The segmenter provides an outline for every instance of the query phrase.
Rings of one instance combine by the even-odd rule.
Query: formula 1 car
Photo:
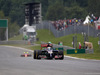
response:
[[[32,55],[28,53],[30,52],[24,52],[24,54],[21,54],[21,57],[31,57]]]
[[[56,58],[54,59],[59,59],[63,60],[64,59],[64,55],[62,50],[57,50],[53,48],[49,47],[48,48],[41,50],[34,50],[34,51],[33,55],[34,54],[33,58],[36,59],[46,58],[47,59],[51,59]],[[46,48],[46,45],[45,46]]]

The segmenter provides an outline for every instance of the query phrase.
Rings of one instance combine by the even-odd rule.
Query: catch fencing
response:
[[[37,24],[36,27],[37,30],[42,29],[47,29],[51,31],[54,35],[55,37],[59,37],[68,35],[73,34],[80,34],[85,33],[85,34],[90,36],[97,37],[97,35],[100,31],[95,29],[95,27],[87,26],[81,25],[83,24],[77,25],[69,25],[66,29],[60,30],[55,29],[55,27],[48,21],[44,21],[40,24]]]

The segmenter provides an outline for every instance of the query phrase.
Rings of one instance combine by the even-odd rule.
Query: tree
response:
[[[100,16],[100,0],[88,0],[88,12],[97,16]]]
[[[0,19],[4,19],[5,17],[3,11],[0,11]]]
[[[74,6],[69,8],[67,7],[65,7],[66,17],[72,19],[72,18],[76,18],[80,19],[81,18],[82,19],[83,17],[84,19],[87,14],[87,11],[83,8],[78,6]]]
[[[9,11],[10,13],[11,7],[12,5],[11,0],[1,0],[0,3],[0,7],[2,8],[0,8],[4,13],[5,16],[9,16]]]
[[[88,0],[76,0],[76,1],[80,7],[87,7],[88,5]]]
[[[46,14],[46,19],[50,20],[54,20],[63,19],[65,17],[65,13],[63,5],[62,5],[58,2],[57,2],[53,5],[51,7],[50,5]]]
[[[9,22],[8,28],[9,30],[9,37],[12,37],[18,34],[19,32],[20,27],[18,26],[16,22],[12,23]],[[9,19],[9,21],[10,21],[10,20]]]
[[[0,11],[0,19],[8,19],[8,32],[9,30],[8,36],[11,37],[17,34],[18,34],[20,28],[18,24],[17,26],[17,22],[12,23],[10,18],[4,16],[4,15],[3,11]],[[7,38],[5,36],[6,28],[0,28],[0,40],[5,40]]]

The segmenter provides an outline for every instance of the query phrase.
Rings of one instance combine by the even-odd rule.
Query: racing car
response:
[[[46,58],[47,59],[51,59],[56,58],[54,59],[59,59],[63,60],[64,59],[64,55],[62,50],[56,50],[55,48],[49,47],[46,46],[48,45],[46,44],[43,45],[42,43],[42,47],[46,47],[48,48],[46,48],[42,50],[34,50],[34,51],[33,55],[34,54],[33,58],[36,59]]]
[[[24,54],[21,54],[21,57],[31,57],[32,55],[28,53],[30,52],[24,52]]]

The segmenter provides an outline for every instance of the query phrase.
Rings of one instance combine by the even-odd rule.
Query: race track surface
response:
[[[0,75],[100,75],[100,61],[96,60],[98,61],[94,60],[83,60],[79,59],[67,58],[66,56],[64,60],[53,60],[55,59],[51,60],[44,59],[38,60],[34,60],[33,57],[20,57],[21,53],[22,55],[24,51],[25,52],[26,50],[18,48],[11,47],[1,46],[0,47]],[[30,51],[28,52],[32,54],[32,52]]]

